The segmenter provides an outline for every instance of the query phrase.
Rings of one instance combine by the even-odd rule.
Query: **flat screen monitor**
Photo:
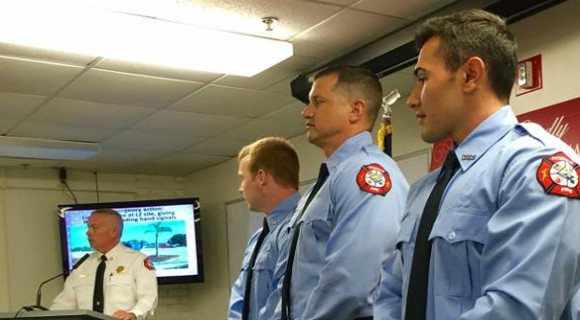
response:
[[[154,264],[159,284],[194,282],[204,282],[201,243],[200,207],[199,198],[188,198],[186,199],[176,199],[98,203],[66,205],[58,205],[61,214],[60,224],[63,264],[64,270],[71,270],[75,263],[87,253],[93,252],[86,235],[88,228],[87,224],[90,213],[97,209],[108,208],[117,210],[123,218],[124,226],[121,241],[124,245],[145,254]]]

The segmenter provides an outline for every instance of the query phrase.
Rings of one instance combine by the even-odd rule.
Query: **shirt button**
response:
[[[456,233],[452,231],[448,233],[448,239],[450,240],[454,240],[456,237]]]

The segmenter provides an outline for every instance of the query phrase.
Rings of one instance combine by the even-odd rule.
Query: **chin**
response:
[[[440,138],[439,135],[437,135],[431,132],[427,132],[423,131],[421,133],[421,137],[424,142],[432,144],[438,142],[442,140],[444,138]]]

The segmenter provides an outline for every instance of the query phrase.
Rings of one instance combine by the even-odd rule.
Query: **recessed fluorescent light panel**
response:
[[[96,143],[77,142],[19,137],[0,136],[0,157],[6,157],[44,159],[73,160],[79,160],[91,158],[100,152],[100,145]]]
[[[292,56],[293,52],[292,44],[288,42],[206,29],[179,23],[83,5],[77,5],[71,2],[52,0],[1,0],[0,5],[0,42],[8,43],[87,55],[97,56],[184,69],[244,76],[252,76]]]

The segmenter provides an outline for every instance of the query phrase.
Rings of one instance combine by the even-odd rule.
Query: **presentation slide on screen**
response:
[[[193,205],[175,205],[126,208],[114,208],[123,216],[124,226],[121,242],[126,246],[143,253],[152,261],[157,271],[157,276],[163,276],[198,275],[194,211]],[[92,210],[67,210],[64,215],[66,228],[69,259],[70,267],[85,254],[93,252],[86,235],[88,219]]]

